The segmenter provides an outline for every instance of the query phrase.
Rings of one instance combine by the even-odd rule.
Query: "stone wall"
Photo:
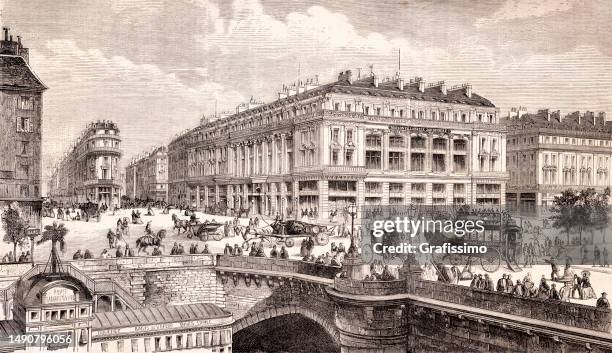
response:
[[[409,293],[424,297],[467,306],[521,316],[527,318],[562,324],[573,327],[584,328],[599,331],[610,332],[612,319],[611,311],[590,306],[572,303],[534,298],[526,298],[514,296],[510,294],[493,292],[457,285],[411,278],[408,282],[407,288]]]
[[[215,304],[225,308],[225,302],[223,286],[218,284],[216,273],[213,268],[191,267],[186,268],[156,271],[147,271],[144,278],[145,282],[144,305],[162,305],[170,303],[177,304],[202,302]]]
[[[236,281],[232,279],[223,284],[221,279],[219,278],[217,283],[222,289],[225,296],[225,308],[233,313],[235,321],[242,317],[258,303],[270,297],[274,289],[265,284],[258,285],[252,281],[249,282],[249,278],[240,276]]]
[[[371,281],[355,280],[347,278],[342,278],[336,277],[334,280],[334,289],[340,292],[351,294],[376,296],[401,294],[406,293],[406,280],[380,281]]]

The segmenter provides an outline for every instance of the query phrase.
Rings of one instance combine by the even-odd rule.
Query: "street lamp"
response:
[[[350,245],[348,251],[348,255],[352,256],[356,256],[358,252],[357,251],[354,240],[354,220],[357,213],[357,208],[355,204],[351,203],[348,207],[348,211],[351,217],[351,222],[350,241]]]
[[[26,236],[29,237],[31,250],[30,249],[32,267],[34,267],[34,238],[36,238],[41,232],[39,228],[30,227],[26,229]]]

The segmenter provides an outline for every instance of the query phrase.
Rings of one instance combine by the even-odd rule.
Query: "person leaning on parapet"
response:
[[[608,293],[604,292],[600,295],[602,296],[597,300],[596,305],[596,307],[601,309],[605,309],[609,310],[610,309],[610,305],[608,300],[607,298],[607,294]]]

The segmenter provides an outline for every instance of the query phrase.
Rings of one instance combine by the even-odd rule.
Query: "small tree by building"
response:
[[[27,239],[26,229],[28,228],[28,221],[22,217],[22,212],[16,203],[11,203],[8,207],[2,214],[2,225],[5,233],[3,239],[5,243],[13,244],[13,252],[14,260],[17,256],[17,246],[23,244]]]
[[[36,243],[39,244],[49,241],[51,241],[51,253],[49,262],[51,266],[51,273],[56,274],[61,273],[61,264],[59,256],[57,252],[56,246],[59,242],[60,247],[60,251],[65,252],[65,237],[68,232],[68,228],[65,228],[64,224],[58,224],[54,221],[52,225],[46,225],[44,228],[41,239]]]

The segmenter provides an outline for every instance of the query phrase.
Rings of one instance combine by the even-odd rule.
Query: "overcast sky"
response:
[[[397,71],[397,51],[401,48],[401,74],[406,77],[423,76],[428,82],[446,80],[449,85],[471,82],[476,92],[488,98],[505,113],[510,107],[522,105],[532,110],[546,106],[564,111],[589,110],[612,112],[612,20],[612,2],[605,0],[519,0],[361,1],[219,0],[0,0],[2,22],[30,48],[30,64],[49,88],[44,97],[44,166],[51,166],[89,121],[108,118],[119,124],[124,140],[125,160],[157,144],[165,143],[181,130],[195,126],[201,114],[213,112],[216,99],[220,110],[227,110],[252,97],[272,101],[281,85],[296,80],[299,66],[302,78],[319,75],[320,81],[334,80],[340,70],[362,68],[365,73],[371,63],[379,76],[392,75]]]

